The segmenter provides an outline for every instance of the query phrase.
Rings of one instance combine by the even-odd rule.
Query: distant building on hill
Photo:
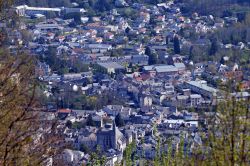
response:
[[[28,15],[29,16],[33,15],[38,14],[46,15],[52,12],[53,13],[59,16],[62,14],[75,13],[85,13],[86,11],[84,9],[80,8],[64,8],[66,7],[58,8],[53,8],[37,7],[30,7],[26,5],[22,5],[20,6],[16,6],[15,8],[16,14],[20,16],[24,16]]]

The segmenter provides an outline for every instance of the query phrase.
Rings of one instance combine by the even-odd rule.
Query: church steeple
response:
[[[114,147],[112,148],[117,149],[117,143],[118,135],[117,137],[118,134],[116,124],[114,119],[113,122],[113,127],[112,125],[113,129],[113,139],[112,137],[113,141],[112,139]]]
[[[114,132],[116,128],[116,124],[114,119],[113,121],[113,125],[112,123],[113,130]]]

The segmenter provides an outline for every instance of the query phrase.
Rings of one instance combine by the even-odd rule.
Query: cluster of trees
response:
[[[50,97],[49,100],[55,102],[58,108],[65,108],[76,109],[93,110],[97,110],[102,108],[103,106],[111,104],[123,104],[122,99],[112,92],[110,92],[106,91],[99,95],[91,95],[93,96],[84,95],[79,91],[76,92],[72,90],[72,87],[69,87],[65,88],[64,86],[64,92],[60,92],[59,89],[59,87],[53,87],[53,96]],[[60,98],[60,100],[57,99]]]
[[[6,166],[7,165],[39,165],[47,161],[47,158],[51,157],[56,154],[60,149],[59,144],[62,140],[57,132],[56,123],[52,121],[48,122],[43,122],[40,112],[40,93],[38,96],[38,91],[40,86],[35,77],[34,70],[35,59],[19,51],[18,57],[12,55],[3,47],[0,48],[0,82],[1,86],[0,105],[0,165]],[[44,132],[45,130],[51,132]]]
[[[70,7],[72,6],[71,2],[73,1],[69,0],[55,0],[57,1],[49,0],[41,0],[43,1],[37,0],[19,0],[14,2],[18,5],[25,4],[26,4],[30,6],[45,7],[61,7],[63,6]]]
[[[66,52],[61,55],[60,56],[62,57],[58,57],[56,48],[52,47],[49,47],[48,51],[45,54],[45,55],[40,56],[39,59],[41,62],[45,62],[50,66],[53,71],[57,71],[58,74],[62,74],[73,73],[85,72],[89,71],[89,65],[85,64],[82,62],[78,60],[76,61],[70,61],[68,60],[68,56]]]
[[[41,88],[35,77],[35,66],[36,60],[34,57],[27,55],[24,51],[17,50],[17,54],[14,55],[9,51],[7,43],[1,43],[0,48],[0,92],[1,90],[0,99],[0,165],[6,166],[9,165],[46,165],[48,161],[47,159],[55,155],[60,149],[61,140],[56,129],[56,123],[44,121],[41,116],[40,107],[40,95],[36,92]],[[9,0],[0,0],[0,17],[3,22],[6,21],[12,20],[17,23],[18,21],[12,15],[8,15],[8,20],[5,16],[6,12],[6,8],[10,7],[13,1]],[[0,36],[0,41],[4,40],[4,36]],[[15,27],[11,27],[14,32]]]
[[[100,166],[105,165],[105,164],[107,161],[107,159],[105,155],[104,156],[101,150],[100,146],[97,145],[96,150],[96,151],[91,153],[89,163],[88,161],[87,166]]]
[[[158,56],[156,52],[152,52],[150,47],[148,45],[145,50],[145,54],[149,56],[148,64],[151,65],[157,64],[158,60]]]
[[[184,7],[183,5],[182,10],[185,13],[190,13],[197,12],[203,15],[207,15],[211,14],[219,16],[221,16],[224,14],[228,13],[228,11],[230,12],[229,8],[230,9],[240,10],[245,9],[245,7],[250,5],[250,2],[247,0],[176,0],[184,3]]]

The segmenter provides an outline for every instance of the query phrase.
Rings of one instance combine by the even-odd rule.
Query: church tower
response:
[[[112,136],[112,147],[113,149],[117,149],[118,134],[117,128],[115,122],[115,120],[113,120],[113,126],[111,127],[113,127],[112,131],[113,129]]]

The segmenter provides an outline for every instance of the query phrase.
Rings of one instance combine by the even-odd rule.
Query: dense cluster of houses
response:
[[[113,104],[107,105],[100,109],[88,110],[73,109],[67,105],[62,108],[58,108],[48,104],[47,109],[51,112],[55,112],[61,125],[65,127],[63,132],[66,142],[72,145],[73,149],[66,149],[57,159],[64,160],[72,165],[79,165],[90,162],[92,153],[99,147],[107,159],[107,165],[113,165],[122,161],[124,151],[129,144],[136,142],[135,154],[140,158],[154,159],[157,154],[157,145],[159,136],[164,143],[166,139],[171,138],[173,147],[178,147],[181,141],[181,136],[185,136],[184,142],[187,153],[191,151],[194,146],[203,145],[198,129],[202,127],[205,132],[207,123],[204,113],[200,115],[198,111],[203,111],[216,105],[219,100],[223,100],[225,92],[211,83],[211,80],[215,82],[219,80],[223,82],[232,79],[239,81],[241,90],[246,91],[250,89],[250,73],[244,73],[237,64],[230,66],[223,65],[218,62],[192,63],[184,56],[172,54],[168,50],[173,46],[165,44],[183,27],[193,28],[198,33],[205,33],[212,32],[218,28],[237,21],[235,17],[220,19],[216,19],[212,16],[199,16],[196,12],[191,18],[182,15],[179,4],[170,1],[154,6],[135,3],[130,7],[138,11],[138,19],[132,20],[121,15],[114,8],[104,17],[94,17],[90,18],[84,15],[85,10],[78,8],[42,8],[30,7],[25,5],[16,7],[17,15],[40,21],[19,25],[21,30],[27,30],[31,36],[29,41],[24,43],[21,39],[25,37],[18,31],[10,32],[14,37],[12,43],[17,42],[21,45],[25,45],[32,54],[44,56],[51,46],[56,48],[56,57],[72,62],[79,61],[88,65],[88,72],[58,74],[45,62],[39,62],[36,67],[36,73],[42,81],[47,84],[45,94],[49,97],[53,95],[52,87],[59,87],[59,92],[71,91],[81,93],[87,96],[100,95],[108,91],[114,93],[123,104]],[[153,52],[157,52],[159,59],[165,60],[171,58],[172,64],[149,64],[149,55],[145,54],[145,46],[150,46]],[[81,24],[77,25],[72,24],[77,20],[71,19],[63,19],[59,14],[64,13],[82,13]],[[196,45],[206,45],[208,41],[202,40],[192,43],[187,39],[180,38],[181,47]],[[250,94],[246,92],[230,94],[239,98],[249,98]],[[136,39],[142,36],[151,34],[153,30],[154,35],[147,39],[146,44]],[[125,0],[118,0],[115,5],[123,7],[129,6]],[[56,18],[46,19],[46,12],[56,12]],[[167,151],[169,145],[160,146],[161,152]],[[117,124],[117,117],[124,123]],[[207,23],[212,20],[216,23],[212,25]],[[243,49],[248,43],[238,46]],[[215,76],[211,72],[212,66],[215,71]],[[121,48],[122,52],[116,51]]]

